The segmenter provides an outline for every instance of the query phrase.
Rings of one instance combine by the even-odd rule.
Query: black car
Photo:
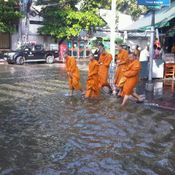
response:
[[[45,62],[50,64],[54,63],[56,57],[57,59],[58,55],[58,51],[48,51],[44,50],[44,49],[43,45],[37,44],[27,44],[20,47],[20,48],[14,51],[9,51],[11,52],[4,53],[4,57],[6,57],[8,63],[11,64],[17,64],[21,65],[28,62]]]

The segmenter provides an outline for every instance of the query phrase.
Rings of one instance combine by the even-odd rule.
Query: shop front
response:
[[[90,50],[87,45],[87,41],[82,39],[77,38],[73,38],[73,39],[68,41],[68,48],[72,56],[73,56],[78,59],[85,59],[89,56],[90,52]]]
[[[162,46],[159,48],[161,53],[159,58],[153,58],[153,66],[152,70],[153,70],[152,78],[167,78],[166,73],[168,69],[167,68],[167,67],[171,67],[171,75],[167,76],[170,78],[174,78],[174,73],[173,75],[175,60],[175,51],[173,52],[172,53],[173,42],[175,48],[175,1],[171,1],[173,2],[168,7],[164,7],[155,11],[155,28],[157,32],[155,32],[155,36],[156,35],[155,39],[156,41],[156,37],[160,42],[160,46]],[[146,35],[144,36],[149,35],[151,26],[152,13],[147,13],[147,14],[138,20],[136,21],[131,25],[125,28],[125,31],[136,33],[134,32],[141,32],[145,34]]]

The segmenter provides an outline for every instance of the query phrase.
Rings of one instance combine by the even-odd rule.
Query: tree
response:
[[[65,39],[66,38],[70,38],[76,36],[78,36],[82,29],[87,29],[85,30],[89,31],[93,28],[98,27],[105,25],[104,21],[102,20],[98,14],[99,9],[101,8],[110,9],[111,5],[111,0],[95,0],[97,1],[91,0],[54,0],[50,1],[42,0],[38,0],[38,3],[43,4],[47,4],[49,5],[48,7],[44,9],[42,14],[44,19],[43,25],[44,26],[39,29],[39,33],[44,34],[50,35],[56,38],[61,38],[61,41]],[[117,5],[117,10],[133,15],[133,17],[137,17],[143,10],[140,9],[144,7],[137,7],[136,0],[118,0],[116,1]],[[79,9],[76,8],[76,6],[79,2]],[[53,6],[48,4],[52,4],[50,3],[56,4]]]
[[[18,0],[7,0],[9,1],[0,0],[0,32],[14,32],[16,29],[17,23],[18,25],[19,20],[22,16],[22,15],[19,10]]]
[[[130,15],[135,19],[142,13],[144,13],[146,10],[146,8],[142,6],[138,6],[137,4],[137,0],[116,0],[116,10]],[[81,6],[82,10],[93,10],[91,9],[97,10],[101,8],[106,9],[110,9],[111,7],[111,1],[113,0],[95,0],[97,1],[91,0],[85,0],[83,1]]]
[[[138,6],[137,4],[137,0],[118,0],[116,1],[117,5],[117,10],[126,14],[131,15],[133,19],[137,19],[140,15],[141,14],[146,12],[147,10],[147,8],[143,6]]]
[[[81,3],[82,1],[81,6],[81,10],[83,11],[90,10],[97,11],[101,8],[108,9],[110,9],[111,5],[111,0],[95,0],[97,1],[91,0],[82,0]]]
[[[61,4],[59,0],[56,6],[49,6],[43,10],[42,17],[43,15],[44,21],[44,26],[39,29],[39,33],[44,34],[48,34],[56,38],[60,39],[60,42],[67,38],[72,38],[70,37],[78,36],[82,29],[87,29],[85,30],[90,31],[93,27],[100,26],[104,25],[105,24],[103,20],[93,11],[79,11],[75,6],[75,0],[71,0],[67,1],[62,1]]]

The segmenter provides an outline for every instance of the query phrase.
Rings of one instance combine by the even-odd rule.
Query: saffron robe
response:
[[[108,81],[108,72],[110,64],[112,60],[112,55],[110,53],[104,52],[106,53],[102,53],[100,56],[99,61],[99,73],[98,71],[99,79],[99,84],[100,88],[109,84]]]
[[[141,69],[141,65],[139,61],[137,60],[135,60],[130,63],[129,64],[127,69],[124,73],[124,75],[126,78],[126,80],[123,87],[121,94],[121,96],[130,95],[133,93],[133,90],[136,86],[138,82],[139,78],[139,73]]]
[[[114,80],[114,84],[118,87],[118,85],[122,76],[123,76],[123,71],[126,70],[127,66],[128,56],[128,51],[124,49],[122,49],[119,53],[117,57],[117,61],[118,60],[121,62],[127,62],[121,65],[117,65],[115,76]]]
[[[88,76],[86,87],[86,90],[85,97],[98,97],[100,92],[99,83],[99,75],[98,77],[99,66],[98,62],[96,60],[92,60],[89,62],[88,69],[89,67]]]
[[[76,61],[74,57],[68,56],[67,55],[65,64],[66,68],[66,72],[68,73],[68,77],[69,87],[71,90],[79,90],[81,89],[80,80],[80,76],[79,69],[78,69]]]

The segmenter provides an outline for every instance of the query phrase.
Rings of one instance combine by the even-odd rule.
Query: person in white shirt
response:
[[[140,53],[139,61],[141,62],[141,67],[140,78],[143,79],[148,78],[148,67],[149,53],[149,48],[150,47],[146,46],[145,47]]]

